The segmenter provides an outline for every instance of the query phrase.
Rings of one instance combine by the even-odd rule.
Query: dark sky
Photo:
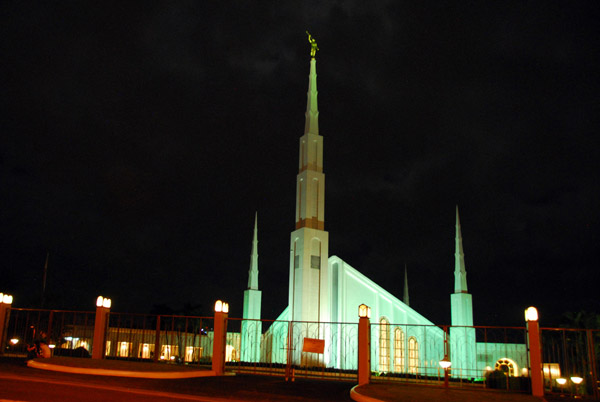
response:
[[[145,312],[162,303],[178,311],[185,303],[200,304],[207,315],[217,297],[230,302],[233,317],[241,317],[243,292],[247,282],[254,212],[259,214],[259,259],[264,318],[275,318],[287,304],[289,234],[294,228],[295,183],[299,137],[303,134],[309,61],[308,28],[321,47],[317,59],[320,119],[326,178],[326,229],[330,234],[330,254],[339,256],[401,299],[404,263],[408,266],[411,306],[436,323],[448,323],[453,280],[455,204],[460,207],[469,289],[473,295],[476,324],[521,325],[525,306],[537,305],[544,323],[558,323],[564,310],[599,311],[599,176],[600,10],[597,2],[399,2],[332,1],[112,2],[12,2],[0,4],[0,267],[0,290],[14,295],[16,308],[39,306],[44,262],[48,250],[47,307],[92,310],[97,294],[113,298],[113,311]]]

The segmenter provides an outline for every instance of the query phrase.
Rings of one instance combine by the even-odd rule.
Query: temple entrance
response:
[[[495,365],[495,369],[501,371],[505,373],[509,376],[518,376],[518,369],[517,365],[513,360],[506,358],[502,358],[497,361]]]

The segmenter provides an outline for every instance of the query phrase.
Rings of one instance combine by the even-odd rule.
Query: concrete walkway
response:
[[[386,384],[377,383],[352,387],[349,397],[358,402],[393,402],[413,401],[426,402],[430,401],[455,402],[478,402],[482,401],[497,402],[511,401],[516,402],[550,402],[559,401],[563,402],[576,401],[569,396],[548,395],[544,398],[538,398],[525,394],[482,389],[452,388],[446,389],[441,387],[398,383]],[[166,363],[136,362],[104,359],[100,360],[85,358],[63,357],[54,357],[47,359],[35,359],[27,361],[27,366],[39,369],[68,373],[152,379],[186,379],[200,377],[212,377],[220,383],[222,382],[212,370],[196,367]],[[251,388],[248,382],[260,382],[252,376],[244,376],[229,379],[235,382],[228,385],[214,386],[215,390],[221,387],[231,388],[235,384],[242,389]],[[311,386],[312,392],[317,394],[323,392],[332,396],[326,384],[334,384],[330,381],[315,381]],[[303,398],[295,394],[299,391],[280,384],[281,389],[276,390],[279,396],[287,394],[290,399],[302,400]],[[273,377],[266,377],[272,382],[277,379]],[[330,400],[339,400],[339,396]],[[284,383],[290,386],[294,383]],[[269,389],[276,384],[270,384]]]
[[[138,362],[103,359],[102,360],[86,358],[64,357],[53,357],[49,358],[36,358],[27,362],[27,366],[38,369],[69,373],[95,375],[138,378],[159,379],[177,379],[203,377],[215,376],[215,372],[204,368],[164,363]]]
[[[368,385],[356,386],[351,390],[350,395],[352,399],[358,402],[411,402],[415,401],[424,402],[479,402],[483,401],[488,402],[552,402],[559,401],[563,402],[572,401],[582,401],[582,399],[575,399],[570,395],[547,395],[543,398],[535,397],[529,394],[525,394],[493,390],[478,389],[452,388],[447,389],[442,387],[428,386],[409,384],[366,384]]]

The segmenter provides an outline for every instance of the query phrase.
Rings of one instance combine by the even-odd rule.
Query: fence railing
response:
[[[56,355],[86,355],[87,351],[91,350],[94,327],[95,312],[90,312],[55,310],[44,310],[17,308],[10,308],[7,320],[5,335],[5,339],[0,340],[4,349],[4,353],[9,355],[26,356],[28,345],[32,345],[37,340],[41,340],[53,348]]]
[[[213,326],[213,317],[207,317],[167,315],[151,315],[116,313],[110,312],[106,334],[105,357],[132,360],[146,360],[193,364],[210,364],[212,359]]]
[[[114,359],[158,361],[210,365],[212,359],[213,317],[201,317],[131,314],[110,312],[106,331],[104,357]],[[52,348],[54,355],[87,357],[91,352],[94,342],[94,334],[95,312],[87,312],[12,308],[7,319],[6,336],[2,341],[4,353],[9,355],[26,356],[28,346],[33,345],[36,340],[44,342]]]
[[[395,381],[441,385],[447,373],[449,387],[472,387],[502,389],[523,392],[530,392],[527,335],[525,327],[502,327],[480,326],[473,327],[394,324],[383,320],[371,324],[371,363],[372,373],[371,380],[376,382]],[[446,373],[439,363],[443,360],[449,360],[451,364]]]
[[[541,328],[542,350],[544,381],[546,392],[574,395],[585,395],[600,400],[599,390],[600,384],[598,373],[600,365],[600,330],[582,329],[548,328]],[[577,385],[573,380],[578,378],[582,380]]]
[[[370,352],[372,382],[397,381],[441,385],[446,373],[449,386],[492,388],[526,392],[530,390],[529,377],[530,369],[526,327],[463,327],[396,324],[383,321],[371,323]],[[272,375],[329,378],[355,381],[357,377],[358,323],[332,323],[298,322],[228,318],[225,355],[227,371]],[[110,312],[105,332],[104,358],[206,365],[212,362],[214,317],[135,314]],[[52,347],[54,355],[73,356],[87,356],[93,347],[95,312],[10,308],[6,317],[4,337],[0,342],[4,355],[26,356],[28,345],[40,339]],[[600,330],[583,330],[556,328],[541,328],[543,371],[546,392],[590,396],[599,400]],[[452,361],[447,373],[439,365],[444,358]],[[570,377],[581,377],[581,384],[575,384]]]
[[[279,373],[287,377],[312,377],[356,380],[357,372],[357,351],[358,339],[357,335],[358,323],[332,323],[298,322],[232,319],[228,321],[228,334],[236,334],[231,337],[233,350],[241,350],[236,359],[227,360],[229,369],[239,372],[249,372],[270,374]]]

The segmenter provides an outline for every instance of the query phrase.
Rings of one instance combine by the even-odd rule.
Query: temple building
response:
[[[323,168],[323,138],[319,132],[317,92],[316,42],[309,37],[312,44],[304,132],[299,141],[299,159],[296,179],[295,228],[290,237],[288,302],[275,322],[263,334],[260,322],[261,294],[258,285],[257,223],[255,223],[248,288],[244,294],[244,312],[241,336],[241,361],[279,363],[290,362],[294,364],[342,369],[357,369],[357,338],[356,329],[358,305],[365,304],[371,307],[371,367],[372,371],[430,375],[439,374],[439,360],[446,356],[452,360],[453,367],[461,368],[455,375],[467,378],[481,378],[487,370],[507,366],[511,375],[522,375],[521,368],[527,367],[526,347],[522,344],[504,344],[478,343],[473,321],[473,298],[468,292],[459,213],[456,206],[455,265],[455,288],[450,297],[452,326],[447,339],[445,331],[409,306],[406,266],[403,301],[399,299],[336,255],[330,255],[329,234],[325,229],[325,176]]]

